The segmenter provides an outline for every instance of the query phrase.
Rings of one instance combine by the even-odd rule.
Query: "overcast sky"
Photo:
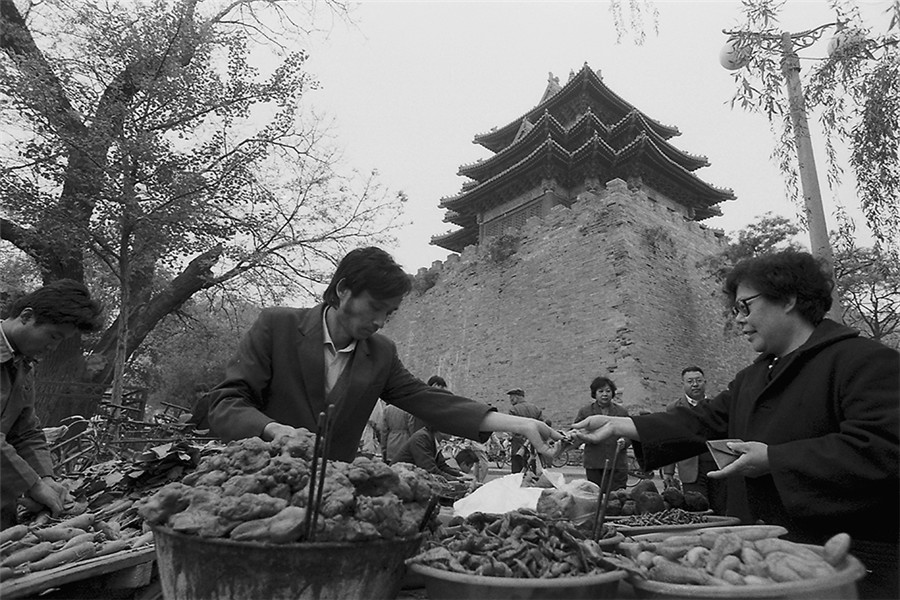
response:
[[[707,157],[711,165],[694,173],[714,186],[733,189],[738,200],[720,204],[723,214],[705,223],[732,233],[769,211],[794,218],[798,210],[785,199],[782,179],[770,156],[774,141],[765,117],[728,106],[735,87],[731,74],[719,65],[719,53],[727,37],[721,31],[740,24],[739,1],[657,1],[659,35],[647,24],[647,40],[641,47],[627,37],[618,45],[608,2],[516,1],[431,2],[421,1],[364,1],[354,12],[355,27],[339,23],[311,46],[308,66],[323,87],[306,98],[335,119],[335,133],[348,165],[363,171],[378,169],[385,184],[409,195],[406,219],[413,223],[402,231],[399,246],[389,249],[409,273],[447,257],[448,251],[429,244],[431,238],[456,227],[443,221],[444,211],[438,207],[441,198],[456,194],[466,179],[455,174],[460,166],[491,155],[472,141],[475,135],[507,124],[538,104],[551,71],[564,84],[586,61],[618,95],[655,120],[677,127],[682,134],[669,141],[682,151]],[[824,0],[789,0],[781,22],[783,29],[796,33],[831,21],[834,17]],[[824,148],[818,142],[816,158],[829,228],[834,228],[834,202],[826,185]],[[852,186],[845,186],[838,197],[862,227]],[[814,59],[825,56],[825,41],[801,53],[804,75]],[[860,2],[877,15],[886,4],[882,2]],[[814,121],[811,135],[820,142],[822,132]]]

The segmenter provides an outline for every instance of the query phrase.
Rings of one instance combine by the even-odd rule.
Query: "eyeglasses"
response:
[[[760,293],[749,297],[741,299],[737,299],[731,309],[733,317],[740,315],[745,317],[750,315],[750,310],[749,302],[763,295]]]

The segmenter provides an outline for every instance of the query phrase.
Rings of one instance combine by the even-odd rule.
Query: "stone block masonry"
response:
[[[532,217],[518,230],[468,248],[459,256],[417,274],[417,283],[427,279],[404,302],[383,331],[396,342],[404,365],[424,380],[436,373],[447,379],[453,391],[494,405],[504,412],[510,408],[505,392],[515,386],[525,390],[527,400],[543,408],[545,417],[561,428],[571,423],[579,407],[590,402],[589,385],[594,376],[608,375],[620,388],[616,399],[632,413],[660,409],[681,395],[680,371],[683,367],[696,364],[706,370],[709,394],[719,391],[754,355],[748,344],[729,329],[719,288],[699,264],[703,259],[724,249],[723,237],[640,191],[629,190],[623,181],[613,180],[603,189],[582,192],[570,207],[557,206],[544,218]]]

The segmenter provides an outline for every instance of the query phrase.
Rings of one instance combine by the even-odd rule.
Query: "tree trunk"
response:
[[[118,321],[126,313],[128,320],[128,336],[125,359],[129,358],[158,323],[168,315],[177,310],[198,291],[213,286],[214,279],[211,269],[219,259],[223,251],[222,246],[216,246],[193,259],[182,273],[172,280],[166,288],[146,303],[120,312],[118,319],[105,331],[101,339],[95,347],[94,352],[102,355],[107,359],[105,368],[97,372],[91,379],[93,383],[107,383],[112,380],[115,362],[115,354],[118,341]]]

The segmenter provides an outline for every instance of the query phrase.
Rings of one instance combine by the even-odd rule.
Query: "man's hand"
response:
[[[563,435],[540,420],[492,411],[485,415],[479,427],[480,431],[504,431],[526,437],[536,451],[546,456],[552,456],[553,450],[550,442],[562,439]]]
[[[300,431],[296,428],[275,422],[271,422],[265,426],[262,436],[261,436],[264,441],[272,441],[278,438],[286,435],[291,436],[297,435]]]
[[[609,439],[615,439],[622,437],[629,439],[638,439],[638,434],[633,422],[630,417],[614,417],[599,415],[593,415],[573,424],[574,428],[579,439],[587,443],[599,443]]]
[[[64,509],[64,505],[69,496],[68,490],[63,486],[55,481],[50,477],[44,477],[37,482],[28,490],[27,495],[35,501],[47,507],[50,511],[52,516],[58,516]]]
[[[741,454],[736,460],[720,470],[708,472],[708,476],[716,479],[728,477],[734,475],[741,475],[747,477],[757,477],[769,473],[770,469],[767,451],[769,447],[765,443],[749,441],[751,442],[731,442],[727,444],[730,449]]]

